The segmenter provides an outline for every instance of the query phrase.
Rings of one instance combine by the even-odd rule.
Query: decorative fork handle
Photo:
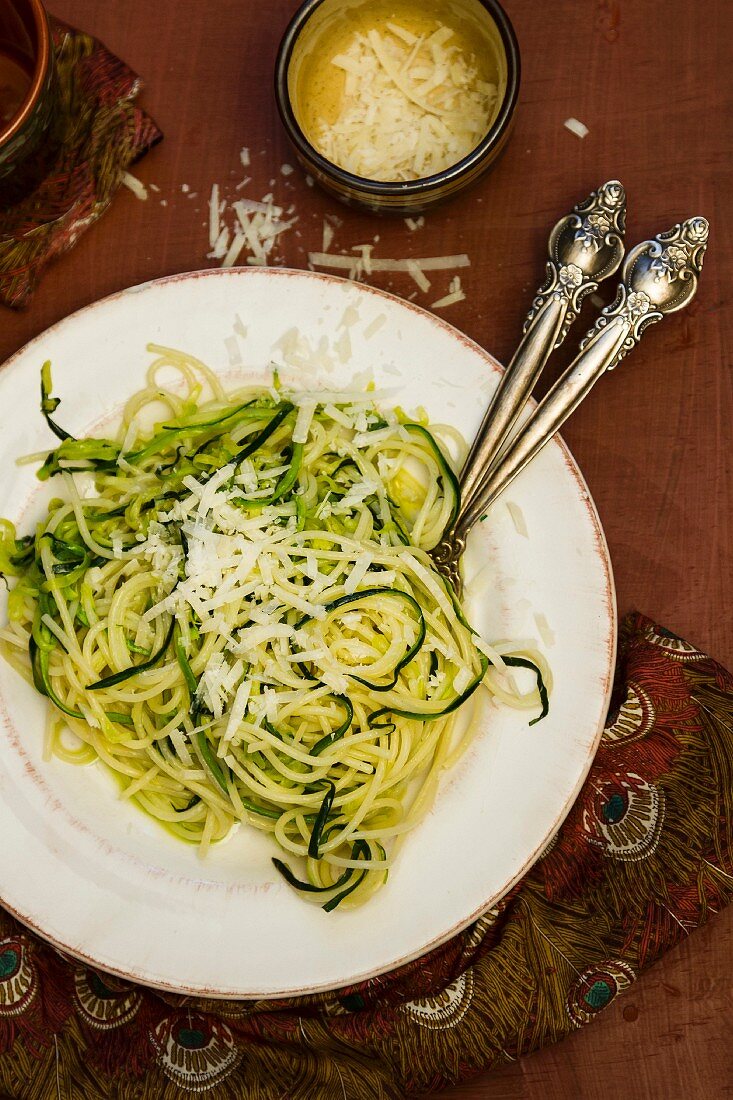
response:
[[[537,407],[529,422],[493,468],[480,493],[475,496],[456,526],[456,536],[464,541],[469,530],[507,486],[543,447],[584,399],[592,387],[606,370],[613,369],[630,347],[638,341],[642,329],[636,328],[629,312],[616,318],[617,323],[593,332],[584,350],[554,385]],[[662,313],[645,314],[641,320],[648,324],[662,319]]]
[[[604,310],[581,344],[581,352],[540,403],[530,419],[515,439],[504,451],[478,494],[461,514],[449,538],[454,554],[463,546],[469,530],[506,487],[550,439],[586,396],[594,384],[606,371],[615,367],[639,341],[646,328],[687,304],[695,294],[708,238],[708,225],[704,218],[693,218],[637,246],[628,254],[615,301]]]
[[[501,448],[521,412],[553,349],[562,343],[577,316],[583,299],[597,288],[599,282],[615,272],[622,260],[626,200],[623,186],[616,180],[606,183],[582,202],[576,205],[571,213],[557,223],[550,234],[545,282],[538,291],[526,320],[523,337],[497,388],[470,450],[460,476],[462,509],[466,509],[480,491]]]

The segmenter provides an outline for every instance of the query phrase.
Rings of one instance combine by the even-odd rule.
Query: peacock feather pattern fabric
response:
[[[24,1100],[62,1095],[67,1100],[177,1100],[184,1095],[215,1100],[343,1100],[394,1100],[435,1090],[554,1042],[590,1022],[630,986],[642,972],[733,898],[733,677],[709,657],[635,613],[622,625],[616,681],[609,718],[590,774],[565,823],[530,873],[498,904],[458,936],[431,953],[387,975],[331,993],[266,1002],[214,1001],[163,994],[97,973],[61,955],[6,914],[0,913],[0,1097]]]

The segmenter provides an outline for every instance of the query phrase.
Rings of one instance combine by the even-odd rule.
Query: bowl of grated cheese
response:
[[[490,169],[504,148],[511,130],[519,90],[520,68],[518,44],[511,24],[497,0],[306,0],[291,20],[280,45],[275,71],[275,93],[280,116],[302,166],[312,178],[343,202],[376,212],[419,213],[465,189]]]

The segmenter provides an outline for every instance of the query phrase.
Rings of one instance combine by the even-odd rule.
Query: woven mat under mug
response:
[[[96,39],[51,17],[51,27],[59,89],[48,141],[59,150],[45,178],[20,202],[0,210],[0,304],[18,308],[27,304],[47,264],[74,246],[80,235],[104,213],[119,187],[123,172],[163,138],[153,119],[133,104],[143,85],[140,77]]]
[[[96,972],[64,957],[0,910],[0,1098],[16,1100],[173,1100],[191,1094],[214,1100],[390,1100],[436,1090],[554,1042],[591,1021],[645,969],[733,898],[733,677],[712,659],[637,613],[623,621],[612,707],[591,772],[566,822],[534,868],[497,906],[444,946],[390,974],[331,993],[274,1001],[214,1001],[159,993]]]

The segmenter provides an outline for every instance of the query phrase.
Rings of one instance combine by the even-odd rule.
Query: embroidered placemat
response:
[[[118,189],[123,172],[163,138],[152,118],[133,104],[143,85],[140,77],[96,39],[52,18],[51,25],[58,81],[58,95],[47,143],[57,151],[46,175],[28,195],[10,207],[0,202],[0,303],[16,308],[27,304],[47,264],[73,246],[79,236],[103,214]]]
[[[592,1020],[649,966],[733,898],[733,677],[712,659],[637,613],[623,621],[612,707],[595,761],[580,796],[560,832],[530,873],[492,910],[441,948],[384,977],[331,993],[271,1002],[213,1001],[162,994],[97,973],[66,958],[0,911],[0,1095],[13,1100],[168,1100],[193,1094],[213,1100],[391,1100],[436,1090],[558,1040]]]

